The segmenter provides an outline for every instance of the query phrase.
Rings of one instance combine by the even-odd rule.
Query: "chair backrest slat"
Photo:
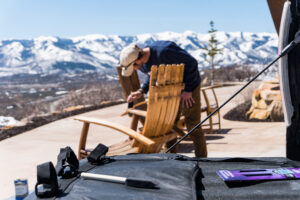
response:
[[[165,76],[166,85],[169,85],[171,82],[171,75],[172,65],[168,64],[167,66],[166,64],[165,72],[164,76]]]
[[[156,65],[155,65],[151,67],[150,78],[149,89],[151,89],[151,87],[156,85],[157,77],[157,70],[158,70]]]
[[[160,85],[165,85],[166,80],[165,79],[165,65],[161,64],[158,69],[157,85],[162,86]]]
[[[172,84],[176,83],[176,71],[177,65],[176,64],[172,64],[171,77],[171,82]]]

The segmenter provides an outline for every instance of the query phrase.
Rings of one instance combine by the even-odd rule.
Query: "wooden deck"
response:
[[[0,199],[6,199],[14,195],[14,187],[13,180],[20,178],[26,178],[29,182],[29,189],[32,190],[36,182],[36,166],[44,162],[51,161],[56,164],[57,156],[61,147],[69,146],[77,152],[79,138],[82,125],[80,122],[74,120],[70,117],[65,119],[59,120],[0,142],[0,169],[1,173],[0,188]],[[208,145],[208,157],[285,157],[285,124],[281,122],[274,123],[240,122],[221,119],[222,121],[222,130],[217,134],[207,134],[206,137]],[[99,126],[94,126],[90,128],[88,145],[95,146],[99,143],[110,145],[126,139],[126,136],[113,130]],[[84,114],[84,116],[98,117],[106,120],[120,123],[128,127],[131,120],[127,116],[123,117],[120,116],[127,107],[127,103],[90,112]],[[240,88],[240,86],[216,88],[219,104],[222,104],[232,94]],[[180,145],[181,153],[188,156],[194,156],[192,141],[187,141]],[[221,110],[221,115],[223,115],[240,101],[238,96]]]

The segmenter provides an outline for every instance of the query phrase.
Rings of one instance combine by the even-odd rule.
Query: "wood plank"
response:
[[[181,73],[180,78],[180,83],[183,82],[184,74],[184,70],[185,66],[186,65],[182,64],[180,66],[180,75]]]
[[[154,82],[157,81],[157,82],[162,78],[160,74],[163,70],[164,72],[163,66],[159,66],[161,67],[157,69],[157,67],[156,66],[152,66],[151,71],[150,80],[152,80],[152,87],[150,88],[148,100],[149,101],[148,106],[147,112],[147,116],[144,128],[142,134],[146,136],[147,136],[148,132],[154,132],[155,128],[156,128],[154,124],[155,124],[160,113],[160,106],[161,106],[158,101],[158,98],[159,90],[157,86],[159,84]]]
[[[123,148],[118,150],[119,151],[108,151],[106,155],[109,156],[122,155],[126,155],[132,153],[139,153],[139,152],[138,148],[135,147],[127,146],[127,148]]]
[[[171,73],[171,82],[173,85],[176,81],[176,71],[177,65],[176,64],[172,64],[172,66],[171,70],[172,68]]]
[[[155,137],[151,137],[151,139],[157,143],[161,143],[163,144],[171,140],[176,138],[178,134],[175,132],[171,132],[167,133],[167,134]]]
[[[176,65],[175,80],[175,82],[176,84],[181,82],[181,78],[182,74],[181,73],[181,65]]]
[[[177,86],[173,84],[171,87],[172,87],[171,92],[171,98],[169,99],[168,106],[167,110],[168,108],[169,115],[166,124],[166,129],[165,131],[167,132],[171,130],[174,124],[174,119],[175,119],[177,115],[179,110],[176,107],[176,101],[178,97],[177,98],[178,92],[176,87]]]
[[[164,76],[166,84],[167,85],[171,84],[171,77],[172,65],[168,64],[167,66],[166,64],[165,72]]]
[[[167,108],[169,100],[170,88],[169,86],[163,86],[159,88],[160,92],[160,105],[161,103],[160,111],[160,115],[158,116],[158,120],[156,124],[156,128],[153,134],[155,136],[157,136],[162,135],[166,133],[166,128],[165,130],[166,124],[166,120],[168,117],[170,113],[171,112],[168,112]]]
[[[149,109],[147,112],[146,122],[142,134],[148,137],[149,136],[153,136],[155,133],[157,126],[158,121],[161,114],[161,110],[162,104],[161,98],[159,97],[160,91],[159,87],[155,87],[154,89],[153,87],[152,94],[150,95],[154,96],[154,100],[151,104],[149,99],[149,103],[148,107]],[[149,98],[151,98],[150,96]]]
[[[149,94],[150,92],[151,86],[155,86],[156,85],[157,77],[157,72],[158,70],[156,65],[153,65],[151,68],[150,76],[149,89]]]
[[[159,115],[160,107],[159,103],[157,99],[158,88],[153,86],[149,94],[149,100],[147,112],[147,116],[146,118],[144,127],[142,133],[143,135],[147,136],[148,132],[154,132],[155,128],[155,123],[157,122],[157,118]]]
[[[133,114],[132,119],[130,126],[130,130],[131,129],[133,130],[136,131],[138,126],[138,122],[140,117],[136,115],[134,115]]]
[[[181,100],[181,92],[184,88],[184,84],[180,84],[180,85],[175,86],[179,88],[175,89],[175,103],[173,103],[174,105],[173,110],[176,111],[177,111],[177,113],[174,113],[173,118],[171,120],[170,124],[172,124],[172,126],[175,122],[177,115],[179,108]]]
[[[172,108],[173,103],[174,99],[173,95],[174,93],[174,86],[172,85],[167,85],[169,86],[165,86],[165,90],[169,91],[168,92],[168,96],[165,97],[165,101],[163,106],[163,112],[165,113],[162,120],[162,125],[160,130],[161,134],[159,133],[155,135],[157,136],[163,134],[164,134],[170,131],[173,125],[171,127],[170,124],[172,116],[176,111],[173,111]]]
[[[166,132],[170,131],[173,126],[173,118],[175,118],[177,116],[178,112],[178,107],[177,110],[175,106],[176,104],[176,99],[178,95],[178,89],[176,85],[176,84],[172,83],[174,84],[170,85],[170,98],[168,102],[168,106],[167,111],[168,109],[169,115],[166,124],[165,130]]]
[[[147,111],[135,109],[128,109],[127,111],[128,113],[137,115],[142,117],[146,117],[147,115]]]
[[[129,153],[138,153],[138,148],[134,147],[132,147],[133,140],[132,142],[132,140],[126,140],[121,143],[115,144],[109,147],[109,149],[106,155],[108,156],[119,155],[125,155]]]
[[[161,86],[164,85],[165,85],[165,79],[164,75],[165,69],[165,65],[161,64],[161,66],[160,64],[158,70],[157,85]]]
[[[142,133],[144,136],[145,130],[153,131],[154,127],[153,124],[155,121],[154,116],[158,113],[154,113],[157,112],[152,108],[156,108],[157,102],[157,95],[156,97],[157,91],[156,83],[157,79],[157,72],[158,70],[156,65],[153,65],[151,69],[150,78],[149,94],[148,99],[147,116],[145,120],[145,122]],[[132,145],[134,146],[138,146],[141,152],[143,151],[143,145],[139,144],[136,142]]]
[[[80,137],[79,145],[78,150],[78,158],[79,160],[82,159],[81,154],[81,150],[84,150],[86,146],[86,141],[88,133],[89,127],[89,123],[84,122],[83,125]]]

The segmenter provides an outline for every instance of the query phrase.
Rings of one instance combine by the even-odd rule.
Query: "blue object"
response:
[[[26,179],[18,179],[14,181],[15,189],[15,199],[17,200],[21,200],[25,199],[26,196],[28,196],[28,183]]]

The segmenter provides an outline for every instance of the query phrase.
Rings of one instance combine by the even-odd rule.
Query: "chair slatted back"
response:
[[[150,76],[149,93],[147,109],[147,115],[145,123],[143,129],[142,134],[154,140],[156,139],[161,141],[151,147],[146,147],[139,145],[141,153],[158,152],[162,145],[166,142],[163,136],[164,136],[170,132],[172,128],[176,118],[178,112],[181,92],[184,88],[183,79],[184,64],[178,65],[168,65],[152,66]]]

